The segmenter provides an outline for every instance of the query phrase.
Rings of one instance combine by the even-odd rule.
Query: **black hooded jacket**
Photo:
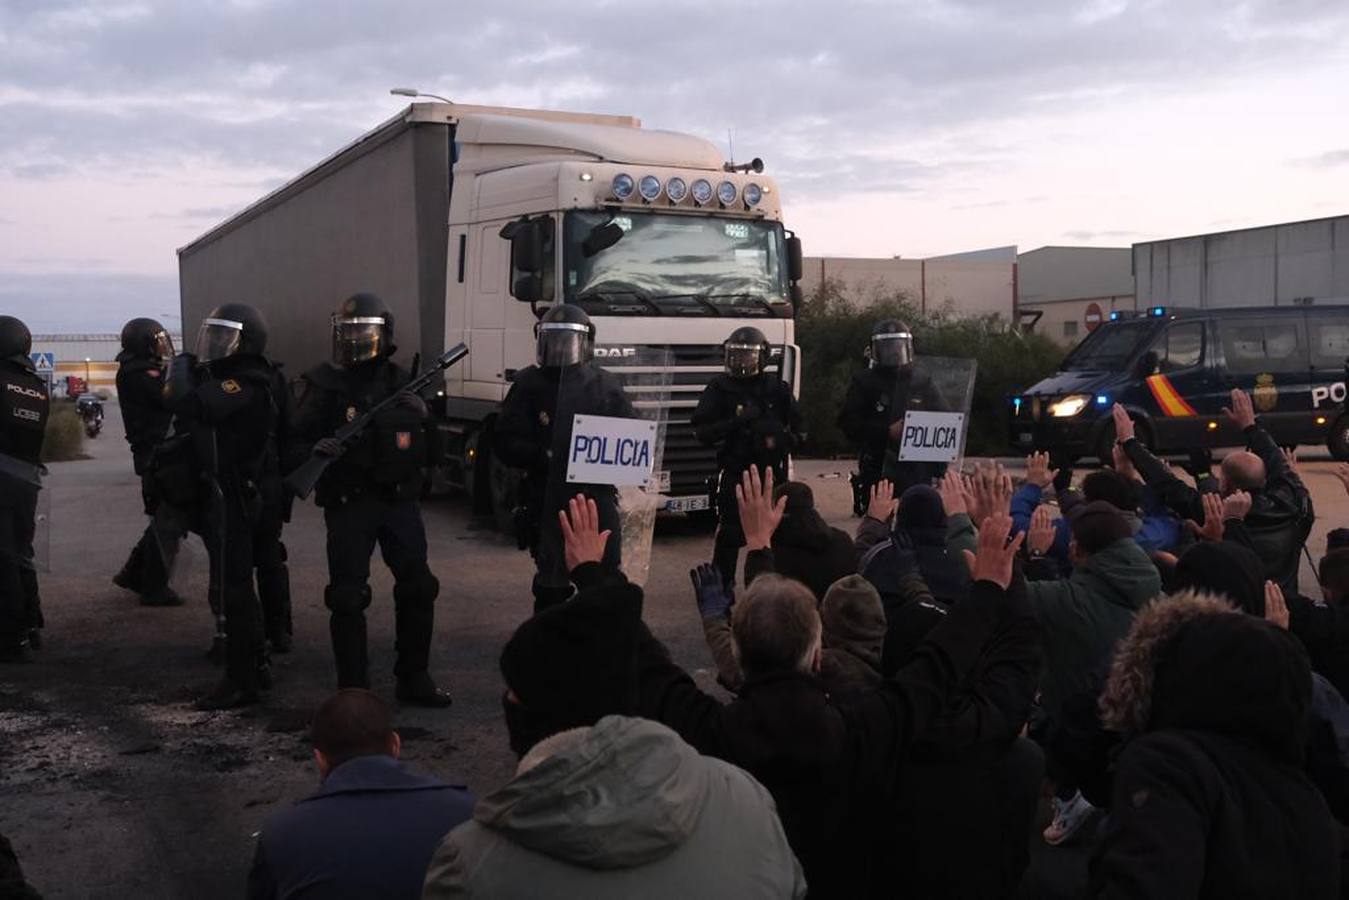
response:
[[[166,366],[159,360],[137,356],[124,351],[117,356],[119,367],[116,378],[117,393],[127,440],[133,455],[133,463],[136,474],[143,474],[147,468],[153,451],[166,437],[173,414],[165,398],[163,389]]]
[[[1305,653],[1293,636],[1264,621],[1223,608],[1222,602],[1185,593],[1140,612],[1131,633],[1122,641],[1102,701],[1107,726],[1133,734],[1118,759],[1110,818],[1091,862],[1090,896],[1154,898],[1335,898],[1339,887],[1339,838],[1326,803],[1302,768],[1311,693],[1310,667]]]

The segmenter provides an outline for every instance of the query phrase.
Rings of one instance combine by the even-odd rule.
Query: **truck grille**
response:
[[[717,472],[715,449],[700,444],[690,422],[691,416],[706,385],[723,370],[723,350],[720,344],[706,345],[678,345],[669,347],[673,363],[668,396],[663,402],[667,412],[667,426],[662,468],[670,473],[669,496],[693,496],[707,494],[709,481]],[[627,389],[635,404],[641,406],[653,402],[632,384]],[[627,382],[635,379],[626,376],[622,364],[604,367]]]

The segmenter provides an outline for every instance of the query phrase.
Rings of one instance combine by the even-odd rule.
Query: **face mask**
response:
[[[531,714],[522,704],[511,701],[507,695],[503,694],[502,702],[511,750],[519,757],[524,757],[536,744],[560,730],[555,727],[551,727]]]

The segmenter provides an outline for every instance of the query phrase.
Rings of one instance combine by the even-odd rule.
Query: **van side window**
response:
[[[1308,368],[1307,351],[1298,320],[1288,317],[1265,319],[1247,319],[1218,323],[1222,333],[1227,369],[1233,373],[1260,373],[1298,370]]]
[[[1165,352],[1159,354],[1159,370],[1163,373],[1167,373],[1198,366],[1203,357],[1203,334],[1204,324],[1200,322],[1172,325],[1166,332]]]
[[[1314,315],[1308,319],[1312,365],[1317,368],[1341,369],[1349,358],[1349,320],[1342,316],[1333,318]]]

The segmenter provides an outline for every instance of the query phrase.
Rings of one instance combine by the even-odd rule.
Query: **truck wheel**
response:
[[[489,474],[488,485],[490,493],[491,513],[496,529],[505,534],[513,534],[515,530],[514,512],[520,479],[519,473],[501,463],[494,454],[489,454],[487,466]]]
[[[1327,435],[1327,447],[1332,456],[1338,461],[1349,461],[1349,413],[1341,415],[1333,424]]]

